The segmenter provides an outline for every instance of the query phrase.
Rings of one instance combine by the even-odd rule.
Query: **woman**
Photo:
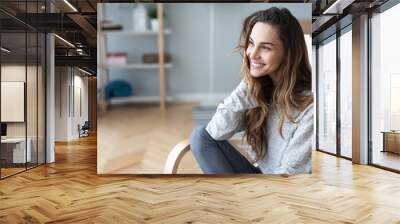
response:
[[[311,173],[311,141],[313,133],[313,99],[311,91],[311,71],[303,32],[299,23],[293,15],[285,8],[279,9],[275,7],[256,12],[245,19],[238,48],[243,56],[243,63],[241,71],[244,78],[235,90],[219,105],[215,114],[207,126],[198,128],[193,131],[190,144],[194,155],[203,172],[207,174],[242,173],[286,174]],[[236,133],[244,130],[247,144],[251,146],[250,161],[235,149],[227,140]]]

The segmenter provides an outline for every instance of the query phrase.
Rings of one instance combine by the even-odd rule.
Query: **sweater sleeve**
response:
[[[292,175],[297,173],[302,170],[304,173],[311,172],[311,163],[312,145],[313,127],[314,123],[313,116],[313,103],[307,107],[301,119],[297,128],[288,144],[286,152],[282,159],[281,166],[273,173],[280,174],[285,174]]]
[[[243,120],[243,114],[246,110],[257,107],[256,101],[248,95],[248,90],[247,85],[243,79],[233,92],[218,105],[216,112],[213,116],[211,120],[206,127],[207,132],[216,140],[226,140],[233,136],[237,132],[241,131],[244,127]]]

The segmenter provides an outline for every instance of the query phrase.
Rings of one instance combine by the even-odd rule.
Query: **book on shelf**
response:
[[[108,52],[106,56],[106,63],[110,65],[126,65],[127,63],[127,53],[125,52]]]

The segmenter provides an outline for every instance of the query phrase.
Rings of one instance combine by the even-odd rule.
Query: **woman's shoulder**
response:
[[[301,108],[299,108],[295,109],[293,115],[296,121],[296,123],[305,120],[313,119],[314,111],[314,99],[312,98],[307,102],[309,103]],[[306,90],[302,92],[302,95],[305,96],[313,97],[313,92],[310,90]]]
[[[250,91],[247,83],[244,78],[243,78],[231,94],[231,97],[235,99],[236,99],[237,103],[246,105],[246,108],[249,109],[253,108],[258,106],[258,104],[251,96],[249,91]]]
[[[312,119],[313,119],[314,113],[314,103],[313,101],[310,103],[303,109],[305,110],[300,111],[298,117],[298,121],[306,121]]]

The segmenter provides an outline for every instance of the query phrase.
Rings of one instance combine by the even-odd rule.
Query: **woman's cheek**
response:
[[[273,65],[272,66],[272,67],[276,67],[279,61],[278,55],[274,54],[271,54],[269,60],[269,64]]]

